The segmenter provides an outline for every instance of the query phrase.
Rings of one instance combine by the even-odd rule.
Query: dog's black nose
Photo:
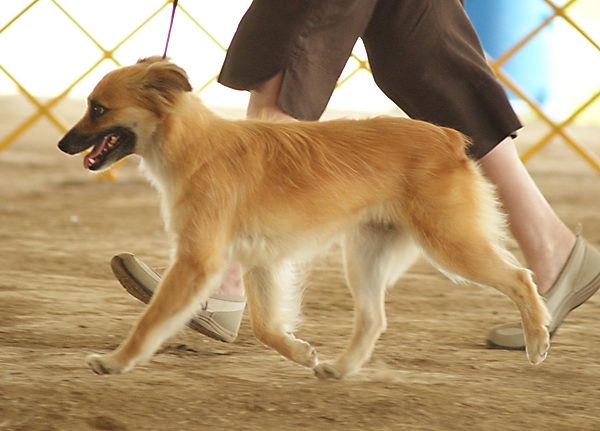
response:
[[[88,136],[84,136],[76,133],[71,129],[58,143],[58,148],[62,151],[68,154],[76,154],[83,151],[91,146]]]
[[[62,151],[70,154],[67,148],[68,148],[67,141],[66,143],[65,138],[64,138],[60,140],[58,144],[58,148]]]

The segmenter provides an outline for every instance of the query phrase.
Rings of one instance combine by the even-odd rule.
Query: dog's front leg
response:
[[[263,267],[256,267],[250,270],[246,275],[248,302],[250,309],[250,317],[255,336],[264,344],[274,349],[285,357],[306,367],[313,368],[318,362],[316,350],[306,341],[296,338],[291,332],[298,318],[300,294],[295,291],[296,287],[292,280],[291,268],[286,264],[271,268]]]
[[[86,361],[96,374],[117,374],[126,372],[132,369],[136,364],[149,359],[164,341],[181,329],[192,316],[199,303],[207,297],[210,291],[220,280],[220,272],[214,267],[210,271],[206,265],[189,260],[178,259],[168,270],[156,294],[152,299],[144,313],[126,340],[114,352],[104,355],[98,355],[94,354],[87,357]]]

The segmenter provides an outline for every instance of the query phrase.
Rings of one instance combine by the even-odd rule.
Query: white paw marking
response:
[[[334,362],[321,362],[312,369],[317,377],[324,380],[329,379],[340,379],[344,377],[345,373],[338,369]]]
[[[292,356],[294,361],[306,367],[311,368],[315,367],[318,362],[318,356],[315,348],[307,342],[300,340],[296,339],[293,349]]]
[[[132,367],[120,364],[110,355],[104,355],[92,354],[86,357],[86,362],[93,372],[100,375],[113,374],[120,374],[129,371]]]
[[[530,363],[534,365],[538,365],[546,359],[550,345],[550,339],[548,331],[546,327],[542,327],[535,330],[533,334],[526,335],[527,349],[527,355]]]

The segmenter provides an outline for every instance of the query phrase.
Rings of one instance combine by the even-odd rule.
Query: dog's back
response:
[[[213,151],[210,164],[202,163],[197,169],[203,171],[195,179],[200,183],[187,185],[186,196],[195,195],[194,190],[206,189],[206,181],[219,185],[219,190],[211,189],[211,200],[219,193],[235,212],[235,226],[246,226],[251,231],[258,226],[267,227],[270,231],[311,229],[335,220],[350,218],[371,207],[390,202],[398,203],[412,198],[422,190],[444,184],[443,177],[459,171],[468,177],[473,176],[476,169],[465,153],[466,138],[459,132],[404,118],[380,117],[366,120],[338,120],[325,122],[271,123],[252,121],[231,122],[219,119],[202,130],[203,137],[196,139],[199,148],[189,145],[184,150],[190,153],[203,152],[207,147]],[[217,140],[220,144],[211,144],[210,140]]]

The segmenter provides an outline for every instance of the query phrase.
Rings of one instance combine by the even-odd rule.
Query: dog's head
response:
[[[58,145],[59,149],[68,154],[75,154],[91,148],[90,152],[84,157],[84,168],[95,171],[107,168],[117,161],[130,154],[143,152],[144,146],[150,145],[161,122],[172,109],[181,93],[192,90],[185,71],[172,63],[158,56],[139,60],[136,64],[110,72],[100,81],[88,98],[88,108],[84,116],[62,139]]]

